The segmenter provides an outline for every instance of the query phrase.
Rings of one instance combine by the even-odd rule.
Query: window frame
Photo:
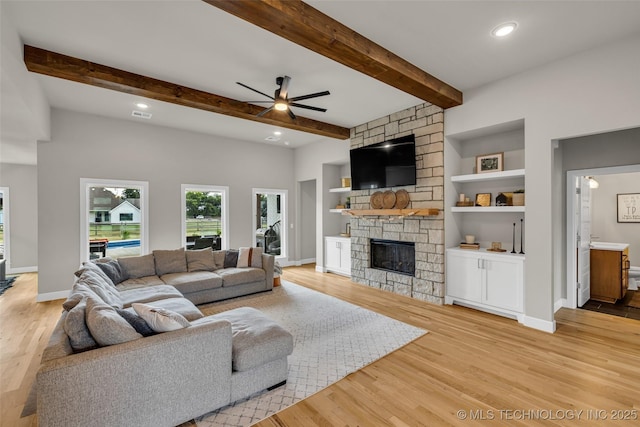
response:
[[[275,255],[276,259],[285,262],[288,260],[288,237],[288,189],[278,189],[256,188],[252,188],[252,194],[251,198],[252,212],[251,222],[252,226],[251,232],[252,246],[255,246],[255,238],[256,232],[255,223],[258,213],[255,201],[259,193],[260,194],[273,194],[280,195],[281,235],[281,240],[280,255]]]

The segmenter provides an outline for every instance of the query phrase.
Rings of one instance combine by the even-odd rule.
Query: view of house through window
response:
[[[209,247],[218,250],[226,247],[225,224],[225,211],[226,189],[221,187],[191,186],[183,186],[184,213],[183,234],[185,238],[185,244],[187,249],[203,249]]]
[[[141,206],[141,188],[134,188],[88,185],[88,236],[89,258],[93,259],[108,256],[114,258],[141,255],[141,227],[142,223]]]
[[[265,252],[271,254],[278,256],[286,256],[286,219],[285,215],[286,211],[286,190],[276,190],[254,189],[254,208],[255,246],[259,247],[263,247]]]

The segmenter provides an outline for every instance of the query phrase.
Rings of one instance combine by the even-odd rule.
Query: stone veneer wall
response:
[[[351,149],[414,133],[416,139],[417,181],[415,186],[396,187],[391,190],[405,189],[410,195],[409,208],[437,208],[441,210],[438,216],[406,217],[402,219],[384,216],[364,216],[351,219],[351,277],[353,281],[399,294],[439,304],[444,303],[444,237],[443,202],[444,184],[443,135],[444,117],[442,108],[425,103],[358,126],[351,130]],[[370,268],[369,258],[370,252],[369,241],[373,238],[415,242],[416,268],[415,277]],[[351,209],[370,209],[370,195],[377,190],[351,191]]]

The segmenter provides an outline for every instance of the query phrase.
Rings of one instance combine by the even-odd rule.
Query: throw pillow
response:
[[[89,296],[86,303],[86,322],[90,332],[97,343],[101,346],[105,346],[118,344],[138,339],[142,337],[127,321],[118,314],[114,308]]]
[[[117,259],[127,278],[132,279],[156,275],[154,257],[151,253],[147,255],[130,257],[124,257]]]
[[[124,274],[120,265],[117,260],[110,260],[108,261],[95,263],[99,268],[112,281],[115,286],[127,279]]]
[[[99,275],[106,283],[115,288],[114,284],[108,276],[93,262],[83,262],[80,269],[74,273],[78,278],[86,271],[92,271]]]
[[[68,312],[64,320],[63,328],[66,334],[68,335],[70,344],[74,352],[79,352],[92,349],[98,346],[90,332],[86,323],[86,309],[87,297],[83,297],[83,299],[74,307]]]
[[[78,280],[78,283],[84,283],[96,294],[101,298],[104,303],[116,308],[123,308],[123,304],[118,290],[113,287],[108,285],[95,271],[87,270],[82,274]]]
[[[253,267],[257,268],[261,268],[263,267],[262,260],[263,248],[261,247],[254,247],[252,251],[250,261],[250,266]]]
[[[253,267],[262,268],[262,258],[263,248],[259,247],[243,247],[239,248],[238,259],[236,267],[241,268],[249,267]]]
[[[74,308],[77,304],[81,302],[84,297],[91,296],[95,298],[99,298],[99,296],[94,292],[83,282],[76,282],[73,286],[70,295],[67,299],[63,304],[64,310],[69,311]]]
[[[146,304],[137,303],[133,303],[132,306],[136,313],[146,321],[155,332],[167,332],[185,328],[190,326],[190,322],[180,314],[172,311]]]
[[[173,250],[153,250],[153,256],[155,260],[155,270],[157,275],[161,276],[165,274],[185,272],[187,271],[187,262],[184,248],[181,248]]]
[[[223,267],[224,268],[229,268],[236,267],[238,262],[239,250],[230,249],[226,251]]]
[[[124,309],[116,309],[116,312],[121,316],[139,333],[144,337],[155,335],[156,333],[149,325],[144,319],[135,313],[128,311]]]
[[[248,247],[240,247],[239,249],[237,262],[236,267],[240,268],[244,268],[249,267],[251,254],[252,252],[252,248]]]

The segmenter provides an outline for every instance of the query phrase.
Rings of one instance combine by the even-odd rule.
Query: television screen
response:
[[[375,189],[409,185],[416,185],[416,179],[415,138],[413,134],[403,137],[350,150],[351,183],[353,190]]]

